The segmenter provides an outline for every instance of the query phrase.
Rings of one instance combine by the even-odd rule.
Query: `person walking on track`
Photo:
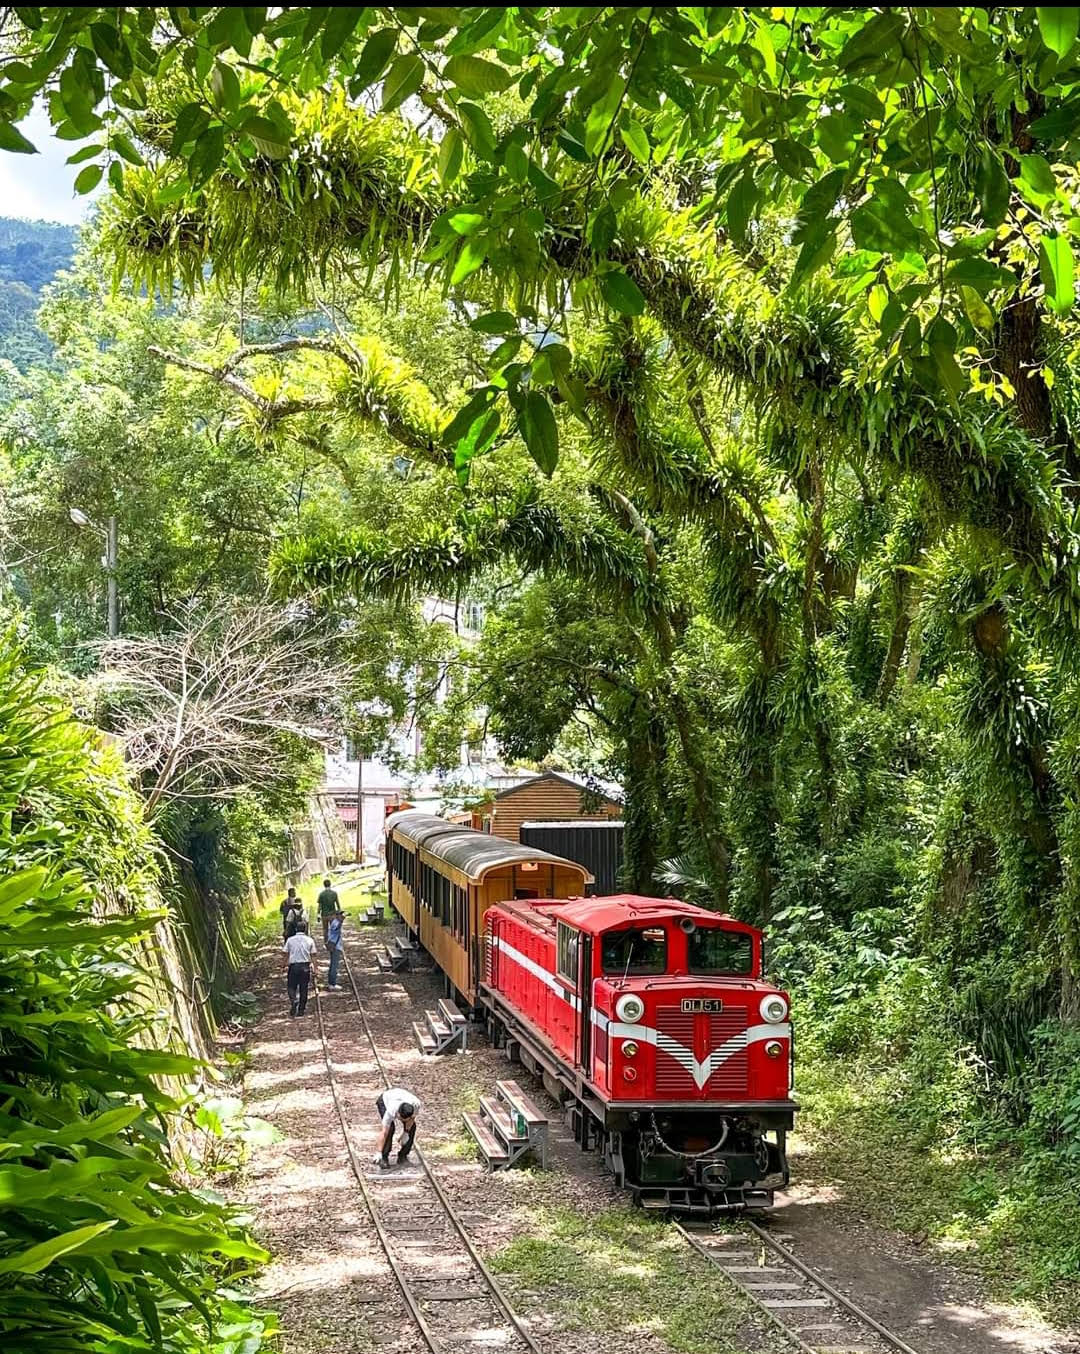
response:
[[[328,985],[329,989],[336,989],[340,986],[337,981],[338,970],[344,950],[343,935],[344,914],[339,910],[330,918],[327,934],[327,943],[330,957],[329,962]]]
[[[289,886],[286,898],[281,903],[279,908],[282,919],[283,938],[287,938],[290,933],[290,925],[295,921],[297,916],[303,916],[303,905],[301,899],[297,896],[295,887]]]
[[[323,925],[324,944],[328,944],[328,931],[330,920],[339,909],[339,895],[332,887],[330,878],[324,878],[324,886],[317,899],[319,915]]]
[[[311,979],[314,969],[315,943],[309,935],[307,921],[301,919],[297,924],[296,932],[285,940],[283,947],[284,961],[287,971],[287,986],[290,1003],[290,1013],[293,1018],[305,1015]]]
[[[389,1158],[396,1127],[400,1127],[401,1136],[397,1156],[398,1165],[407,1161],[415,1140],[417,1121],[422,1104],[414,1094],[400,1087],[390,1087],[376,1099],[376,1108],[380,1119],[381,1129],[380,1149],[374,1159],[381,1169],[389,1168]]]

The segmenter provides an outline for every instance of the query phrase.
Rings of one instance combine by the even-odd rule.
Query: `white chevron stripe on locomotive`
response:
[[[701,1062],[696,1059],[693,1052],[671,1037],[645,1025],[614,1022],[594,1011],[593,1020],[599,1027],[605,1029],[610,1037],[627,1038],[649,1043],[676,1060],[692,1078],[699,1089],[704,1089],[712,1074],[725,1062],[752,1044],[771,1039],[791,1038],[791,1027],[789,1023],[755,1025],[740,1032],[712,1051]]]
[[[703,1089],[718,1067],[752,1044],[770,1039],[791,1039],[791,1023],[758,1024],[738,1033],[699,1062],[691,1051],[677,1041],[647,1025],[616,1022],[592,1008],[591,1022],[613,1038],[628,1038],[652,1044],[676,1060],[692,1078],[699,1089]],[[525,969],[575,1009],[580,1009],[580,1002],[577,996],[571,993],[548,971],[500,937],[494,941],[500,952]]]

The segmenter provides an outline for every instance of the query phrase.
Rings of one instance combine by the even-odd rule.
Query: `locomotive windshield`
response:
[[[602,939],[602,967],[604,974],[618,976],[664,974],[667,969],[667,932],[661,927],[641,927],[606,933]]]
[[[751,975],[753,971],[753,945],[751,936],[745,933],[716,928],[703,929],[699,927],[688,938],[688,968],[691,973],[700,974],[739,976]]]

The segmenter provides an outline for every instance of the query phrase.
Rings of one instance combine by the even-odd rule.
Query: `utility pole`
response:
[[[364,841],[363,837],[364,823],[364,746],[357,738],[356,747],[356,865],[363,864],[363,858]]]
[[[117,565],[117,517],[111,514],[107,521],[105,566],[107,578],[108,634],[110,639],[115,639],[119,634],[118,598],[116,569]]]

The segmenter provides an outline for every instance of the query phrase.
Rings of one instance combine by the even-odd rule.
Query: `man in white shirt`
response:
[[[282,948],[287,975],[287,982],[291,1016],[296,1017],[305,1015],[316,947],[309,934],[306,920],[300,920],[297,924],[297,931],[285,940]]]
[[[398,1087],[390,1087],[377,1098],[376,1105],[382,1129],[379,1152],[374,1159],[382,1169],[389,1168],[389,1157],[396,1127],[400,1124],[401,1136],[397,1160],[400,1165],[407,1161],[414,1142],[421,1103],[413,1093]]]

